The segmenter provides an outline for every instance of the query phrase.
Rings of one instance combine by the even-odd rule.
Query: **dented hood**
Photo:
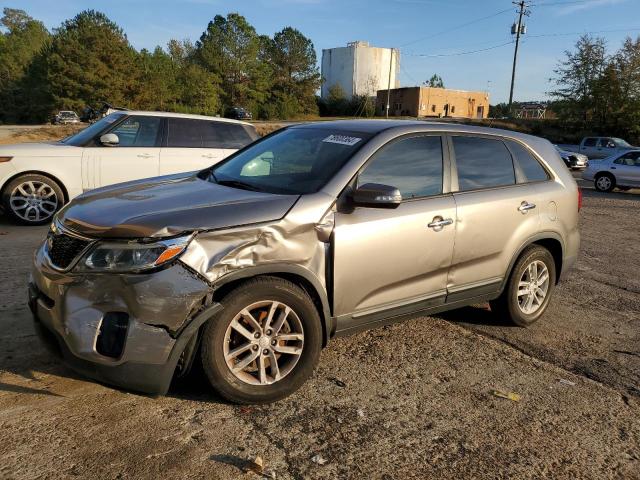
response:
[[[220,229],[281,219],[300,197],[296,195],[279,195],[243,190],[220,185],[199,178],[196,173],[189,173],[134,181],[93,190],[76,198],[59,213],[58,220],[66,227],[80,234],[104,238],[134,238],[171,236],[187,231]]]

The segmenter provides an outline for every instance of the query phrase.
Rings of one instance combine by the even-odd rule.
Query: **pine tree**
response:
[[[14,122],[24,120],[24,116],[21,107],[21,101],[24,97],[23,87],[24,77],[33,58],[45,45],[49,37],[49,33],[42,23],[33,19],[22,10],[4,8],[0,23],[6,31],[0,34],[0,122]]]

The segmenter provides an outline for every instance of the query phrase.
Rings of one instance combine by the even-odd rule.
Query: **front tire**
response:
[[[299,388],[312,374],[319,360],[322,342],[321,321],[314,303],[304,290],[291,282],[275,277],[260,277],[244,282],[221,300],[223,308],[220,314],[206,324],[201,345],[201,357],[204,370],[212,386],[222,396],[233,403],[246,404],[270,403],[288,396]]]
[[[19,176],[8,183],[2,191],[1,198],[4,211],[15,223],[26,225],[41,225],[50,223],[54,214],[64,205],[64,195],[60,185],[49,177],[37,174],[25,174]]]
[[[612,191],[615,187],[616,184],[615,179],[612,175],[608,173],[603,173],[605,174],[600,174],[595,178],[594,183],[595,189],[601,192],[607,193]]]
[[[490,302],[491,309],[493,313],[507,319],[519,326],[526,327],[537,321],[545,312],[555,286],[556,272],[555,262],[550,252],[544,247],[537,245],[531,245],[523,251],[512,270],[504,290],[499,298]]]

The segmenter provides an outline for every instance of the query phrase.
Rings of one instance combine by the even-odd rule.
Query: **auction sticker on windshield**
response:
[[[340,144],[343,145],[352,146],[359,142],[361,138],[342,135],[337,134],[333,134],[323,139],[323,142]]]

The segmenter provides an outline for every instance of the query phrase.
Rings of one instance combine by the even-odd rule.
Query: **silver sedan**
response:
[[[592,160],[582,175],[583,180],[593,181],[596,190],[603,192],[609,192],[616,188],[623,190],[640,187],[640,150],[633,150],[626,152],[617,154],[601,160]]]

